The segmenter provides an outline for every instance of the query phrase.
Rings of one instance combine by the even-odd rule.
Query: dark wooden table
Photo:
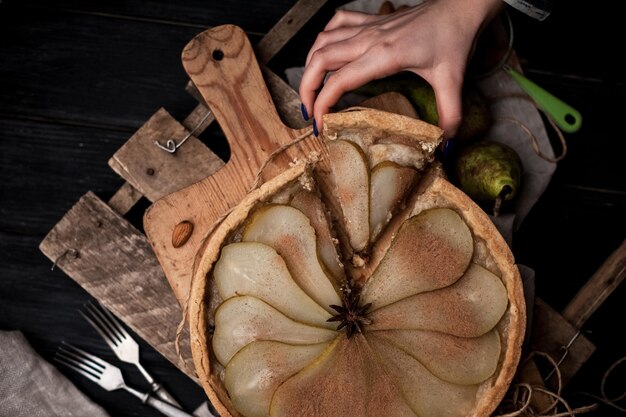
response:
[[[231,22],[245,28],[254,44],[289,8],[295,0],[254,1],[248,0],[211,1],[113,0],[102,2],[84,2],[73,0],[2,0],[0,7],[0,330],[21,329],[37,351],[49,360],[62,339],[71,342],[112,360],[114,356],[77,312],[90,296],[62,272],[50,270],[51,263],[37,250],[38,244],[55,223],[89,189],[106,201],[123,182],[107,165],[107,160],[161,105],[181,120],[194,106],[194,100],[183,90],[186,80],[180,61],[181,48],[197,33],[210,26]],[[559,311],[626,236],[626,179],[624,159],[625,144],[623,126],[626,92],[626,67],[618,62],[625,30],[617,12],[609,3],[589,9],[589,2],[571,1],[558,4],[548,21],[538,22],[512,11],[516,35],[515,46],[528,76],[581,111],[584,120],[582,131],[568,136],[569,155],[558,166],[553,181],[514,238],[514,252],[519,261],[537,270],[537,293]],[[607,367],[626,353],[622,335],[626,309],[626,285],[622,285],[584,327],[599,349],[569,386],[566,394],[575,403],[588,403],[577,391],[599,393],[600,378]],[[205,399],[202,390],[144,343],[141,353],[146,365],[190,411]],[[269,64],[280,75],[285,67],[301,65],[312,42],[339,3],[331,1]],[[114,416],[158,415],[124,392],[108,393],[73,372],[61,369],[77,386]],[[222,157],[228,150],[216,124],[200,137]],[[143,201],[127,217],[138,227],[147,202]],[[143,383],[135,370],[125,367],[131,383]],[[603,406],[596,415],[612,415],[611,409]]]

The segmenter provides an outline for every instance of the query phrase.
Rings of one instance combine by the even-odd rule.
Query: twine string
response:
[[[556,375],[557,381],[556,391],[552,391],[540,385],[533,385],[526,383],[519,383],[512,386],[507,393],[499,409],[514,409],[501,414],[497,414],[496,417],[572,417],[595,410],[599,404],[592,404],[576,408],[572,408],[566,399],[561,394],[563,386],[562,377],[559,365],[549,354],[539,351],[533,351],[523,360],[522,365],[535,357],[543,358],[552,368],[552,372]],[[538,411],[533,408],[531,404],[532,399],[538,392],[551,398],[551,402],[547,407]],[[560,408],[564,410],[560,412]]]
[[[615,369],[626,361],[626,356],[624,356],[615,361],[605,372],[603,375],[600,386],[600,396],[585,392],[580,393],[592,398],[623,413],[626,413],[626,408],[616,402],[623,400],[626,396],[626,390],[622,393],[612,398],[608,396],[607,391],[607,384],[611,375],[614,373]]]
[[[568,149],[564,134],[554,121],[531,97],[524,93],[508,93],[499,95],[491,96],[489,98],[492,102],[504,99],[518,98],[526,100],[533,104],[535,108],[543,114],[554,131],[556,133],[560,143],[561,149],[560,155],[554,157],[547,155],[541,150],[539,142],[537,138],[531,130],[523,123],[517,119],[510,117],[498,117],[493,120],[497,122],[502,121],[512,123],[520,128],[530,139],[533,150],[538,156],[547,161],[555,164],[565,158]]]
[[[256,175],[255,180],[249,192],[254,190],[259,187],[262,178],[262,174],[265,169],[274,159],[277,156],[288,149],[292,146],[296,145],[304,139],[310,136],[313,131],[311,127],[299,136],[295,138],[291,141],[287,143],[282,145],[271,153],[268,158],[263,164],[258,171]]]
[[[606,392],[606,385],[609,377],[620,364],[626,362],[626,355],[613,363],[607,370],[603,376],[601,383],[601,394],[603,398],[610,402],[616,402],[626,398],[626,390],[621,394],[613,398],[609,398]],[[623,412],[625,410],[622,408]]]

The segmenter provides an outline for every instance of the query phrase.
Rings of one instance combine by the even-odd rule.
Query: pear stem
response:
[[[499,194],[495,200],[493,209],[493,213],[494,217],[498,217],[500,213],[501,206],[505,199],[505,197],[513,191],[511,186],[505,184]]]

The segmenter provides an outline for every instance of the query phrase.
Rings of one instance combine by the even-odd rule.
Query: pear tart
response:
[[[379,111],[365,110],[328,115],[324,118],[325,160],[312,168],[301,162],[248,195],[217,228],[199,255],[194,275],[190,308],[191,339],[196,371],[209,397],[222,416],[268,417],[315,417],[486,416],[492,413],[506,392],[518,364],[525,325],[525,312],[521,281],[510,250],[484,212],[438,173],[433,155],[443,132],[421,121]]]

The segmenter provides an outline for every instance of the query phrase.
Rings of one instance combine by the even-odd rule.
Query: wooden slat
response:
[[[185,91],[188,93],[194,98],[202,105],[206,107],[206,103],[204,99],[198,90],[195,86],[192,81],[188,81],[185,87]]]
[[[183,125],[188,131],[193,132],[196,137],[198,137],[215,119],[212,113],[209,114],[210,111],[206,105],[200,102],[193,110],[182,122]]]
[[[538,296],[535,300],[533,319],[532,336],[531,344],[532,349],[547,353],[557,362],[563,355],[563,348],[569,344],[578,332],[580,330],[573,326],[555,310],[542,300]],[[583,334],[579,334],[569,348],[569,353],[559,367],[562,375],[563,383],[567,384],[572,377],[577,373],[580,368],[589,358],[595,350],[595,346]],[[548,386],[552,386],[557,381],[555,376],[546,382]]]
[[[258,60],[262,63],[267,63],[304,25],[306,22],[326,4],[327,0],[299,0],[276,24],[261,40],[255,48]]]
[[[265,82],[283,123],[292,128],[297,129],[305,127],[308,123],[303,118],[300,109],[300,98],[297,92],[292,89],[285,81],[266,67],[261,66],[262,74]]]
[[[563,311],[563,315],[571,324],[580,329],[589,318],[613,292],[626,277],[626,240],[624,240],[620,246],[612,253],[570,302]]]
[[[114,211],[123,216],[140,200],[142,196],[140,192],[128,182],[124,182],[124,183],[109,200],[108,204]]]
[[[177,356],[174,343],[176,330],[181,313],[178,303],[169,288],[162,270],[145,236],[91,192],[87,192],[78,202],[49,233],[40,245],[40,249],[52,262],[57,261],[57,266],[76,281],[79,285],[114,313],[135,332],[181,370],[191,376]],[[185,363],[193,369],[188,342],[188,337],[184,337],[181,346]],[[78,254],[75,258],[65,254],[73,248]]]
[[[111,167],[143,195],[151,201],[155,201],[164,196],[196,182],[215,172],[224,165],[223,161],[214,154],[196,137],[192,136],[174,154],[166,152],[155,145],[155,141],[165,144],[168,139],[173,139],[177,142],[181,141],[188,132],[183,126],[167,113],[164,109],[160,109],[117,151],[109,161]]]

